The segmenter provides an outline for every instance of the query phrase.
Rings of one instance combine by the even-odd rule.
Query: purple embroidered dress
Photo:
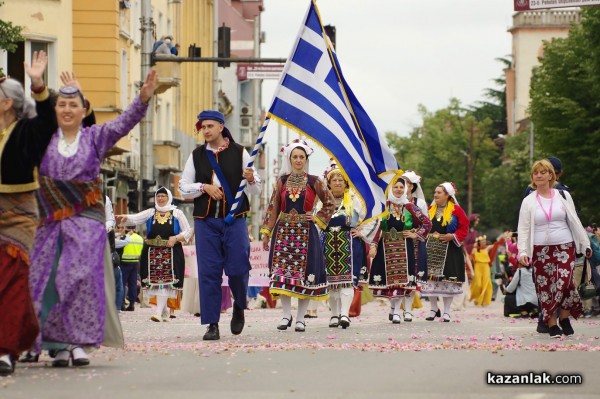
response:
[[[34,350],[39,353],[42,340],[47,348],[57,344],[75,344],[85,346],[99,346],[103,341],[106,306],[104,286],[104,262],[106,235],[104,223],[89,217],[76,214],[67,218],[42,225],[37,229],[31,258],[30,287],[35,309],[40,320],[41,328]],[[147,106],[138,98],[115,120],[102,124],[80,129],[77,151],[69,157],[64,156],[58,151],[59,131],[53,135],[40,167],[40,175],[56,180],[79,181],[95,181],[99,174],[102,161],[106,153],[119,139],[128,134],[131,130],[146,114]]]

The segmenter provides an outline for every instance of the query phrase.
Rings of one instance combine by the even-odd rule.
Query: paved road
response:
[[[127,344],[125,350],[102,348],[92,354],[92,364],[85,368],[57,369],[50,367],[50,358],[43,357],[33,366],[19,365],[14,376],[0,379],[0,398],[104,398],[117,399],[238,397],[249,398],[425,398],[562,398],[566,397],[599,398],[600,391],[600,318],[583,319],[573,323],[577,335],[564,339],[554,339],[535,333],[535,321],[503,318],[500,302],[483,309],[471,306],[460,312],[454,312],[451,323],[425,322],[426,311],[417,309],[414,322],[392,325],[387,319],[388,304],[373,302],[363,306],[363,314],[346,330],[328,328],[328,310],[321,308],[317,319],[309,319],[306,332],[278,331],[275,327],[280,317],[280,309],[262,309],[246,311],[247,325],[242,335],[234,337],[229,332],[230,313],[223,315],[220,341],[204,343],[201,339],[205,329],[194,316],[181,314],[173,321],[166,323],[150,322],[151,309],[139,309],[121,314]],[[547,372],[551,374],[581,374],[584,383],[575,385],[515,385],[493,386],[485,384],[487,371],[499,373]]]

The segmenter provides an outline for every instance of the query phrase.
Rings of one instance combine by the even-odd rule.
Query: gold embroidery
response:
[[[163,215],[161,217],[161,213],[160,212],[156,212],[156,219],[159,224],[164,224],[169,221],[169,219],[171,214],[170,210]]]
[[[287,190],[289,194],[289,198],[294,202],[299,198],[301,192],[305,189],[307,182],[308,178],[306,173],[297,175],[295,174],[290,174],[286,183]]]

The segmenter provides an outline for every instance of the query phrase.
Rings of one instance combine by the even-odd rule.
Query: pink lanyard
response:
[[[549,213],[548,211],[547,213],[540,199],[539,193],[536,193],[536,198],[548,222],[551,222],[552,216],[552,210],[554,194],[554,190],[552,190],[551,193],[551,201],[549,209]]]

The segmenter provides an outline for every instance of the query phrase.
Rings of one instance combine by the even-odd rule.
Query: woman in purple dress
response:
[[[38,195],[41,223],[36,233],[31,259],[30,285],[33,302],[40,321],[41,332],[36,341],[34,352],[39,353],[42,347],[59,351],[52,364],[56,367],[67,367],[71,358],[74,366],[83,366],[90,363],[85,350],[97,347],[103,342],[106,305],[104,286],[104,261],[106,240],[103,198],[99,178],[100,166],[106,153],[120,138],[125,136],[144,117],[157,85],[157,75],[155,71],[150,71],[137,99],[116,119],[105,124],[82,128],[82,121],[86,113],[83,96],[75,86],[64,86],[60,89],[55,108],[59,128],[52,137],[40,167],[40,188]]]

